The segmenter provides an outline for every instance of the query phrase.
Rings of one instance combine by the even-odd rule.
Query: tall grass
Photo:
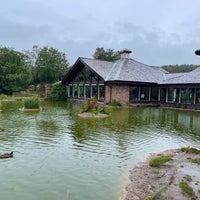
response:
[[[27,109],[39,109],[40,107],[40,100],[37,98],[28,98],[24,100],[24,108]]]

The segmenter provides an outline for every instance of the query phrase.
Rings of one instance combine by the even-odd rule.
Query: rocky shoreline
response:
[[[126,195],[124,200],[165,200],[163,199],[172,200],[195,200],[200,199],[200,162],[199,164],[200,156],[200,151],[198,147],[196,152],[191,151],[189,147],[185,149],[168,150],[158,154],[151,154],[149,158],[144,162],[140,163],[132,169],[131,168],[129,178],[131,183],[126,187]],[[149,164],[150,160],[155,157],[161,157],[164,156],[171,156],[172,158],[171,160],[163,164],[159,167],[151,167]],[[190,193],[185,191],[180,187],[181,183],[186,184],[190,189]],[[196,160],[197,162],[191,162]]]

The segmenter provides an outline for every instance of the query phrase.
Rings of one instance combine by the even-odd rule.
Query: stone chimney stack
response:
[[[130,58],[130,54],[133,52],[127,49],[124,49],[119,52],[119,53],[122,59],[123,58]]]

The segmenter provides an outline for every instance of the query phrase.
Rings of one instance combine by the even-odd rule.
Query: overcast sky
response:
[[[200,0],[0,0],[1,5],[0,14],[0,46],[12,47],[16,50],[31,50],[33,45],[54,47],[61,51],[66,53],[68,61],[73,64],[78,57],[92,57],[97,47],[101,47],[113,49],[117,51],[126,48],[132,50],[131,58],[149,65],[182,64],[200,64],[200,56],[195,56],[194,51],[200,48]]]

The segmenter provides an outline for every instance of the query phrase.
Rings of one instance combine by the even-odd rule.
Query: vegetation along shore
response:
[[[170,150],[165,151],[159,154],[153,154],[144,162],[140,163],[132,169],[130,171],[130,184],[126,188],[127,194],[126,192],[125,200],[161,200],[165,199],[176,200],[195,200],[200,199],[200,149],[192,147],[185,147],[180,149]]]

